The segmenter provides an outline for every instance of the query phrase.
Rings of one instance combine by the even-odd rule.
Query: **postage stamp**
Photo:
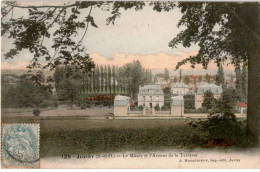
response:
[[[12,124],[2,124],[2,168],[39,168],[40,164],[39,159],[39,124],[23,124],[16,123]]]

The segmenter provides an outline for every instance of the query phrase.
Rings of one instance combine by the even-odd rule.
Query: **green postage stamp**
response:
[[[5,168],[39,168],[39,124],[23,124],[15,123],[13,124],[2,124],[2,167]]]

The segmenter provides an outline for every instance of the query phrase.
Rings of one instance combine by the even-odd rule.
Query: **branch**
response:
[[[84,33],[81,39],[76,46],[75,49],[81,44],[85,36],[88,29],[89,23],[88,21],[87,24],[87,25]],[[92,10],[92,6],[90,6],[90,10],[88,16],[90,16]]]
[[[7,3],[5,3],[13,7],[14,9],[14,7],[17,8],[66,8],[73,7],[78,5],[78,2],[75,3],[67,5],[61,5],[57,6],[53,5],[49,5],[35,6],[30,6],[32,5],[26,6],[19,5]]]
[[[1,21],[6,15],[8,15],[11,10],[13,10],[14,7],[12,7],[1,17]]]
[[[47,30],[53,25],[61,14],[66,8],[63,8],[60,12],[56,17],[52,23],[47,27]],[[55,9],[57,9],[56,7]]]

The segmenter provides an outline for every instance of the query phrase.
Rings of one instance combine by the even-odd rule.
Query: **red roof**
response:
[[[247,107],[247,104],[243,102],[238,102],[236,105],[236,106],[241,107]]]

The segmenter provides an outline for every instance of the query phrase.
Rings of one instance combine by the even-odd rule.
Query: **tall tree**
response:
[[[126,80],[126,84],[125,87],[128,91],[129,96],[130,96],[135,100],[137,100],[137,95],[139,90],[139,86],[142,86],[149,83],[149,79],[147,77],[145,70],[142,66],[140,62],[140,61],[136,60],[138,61],[134,61],[131,63],[126,64],[123,68],[123,76],[124,76]],[[127,89],[126,87],[127,85]]]
[[[166,67],[164,73],[164,78],[167,82],[168,81],[170,76],[169,75],[169,71]]]
[[[92,75],[92,79],[93,83],[92,84],[93,92],[96,92],[97,86],[96,88],[97,83],[96,80],[97,82],[96,77],[96,67],[93,71]]]
[[[178,80],[177,76],[174,76],[173,82],[176,83]]]
[[[117,92],[116,91],[116,70],[114,64],[112,67],[112,73],[113,83],[112,87],[113,89],[113,93]]]
[[[179,82],[182,82],[182,70],[180,68],[179,73]]]
[[[108,68],[109,67],[105,66],[104,74],[105,78],[105,90],[107,93],[108,89]]]
[[[101,80],[100,84],[101,92],[103,92],[104,88],[104,69],[102,65],[100,67],[101,78],[99,79]]]
[[[112,73],[111,68],[112,67],[108,66],[108,86],[109,92],[111,95],[112,87],[112,81],[111,83],[112,77]]]
[[[203,100],[202,107],[204,107],[208,110],[209,110],[215,107],[216,103],[216,101],[212,92],[208,90],[204,93],[204,98]]]
[[[224,86],[225,79],[224,74],[224,72],[222,64],[220,64],[218,68],[217,74],[216,77],[216,83],[217,85],[221,85]]]
[[[206,82],[210,83],[210,77],[208,73],[207,73],[205,77]]]
[[[184,83],[188,85],[190,83],[190,79],[189,75],[185,75],[184,79]]]
[[[96,81],[96,88],[97,92],[100,92],[100,73],[99,66],[96,66],[96,79],[95,77]]]

